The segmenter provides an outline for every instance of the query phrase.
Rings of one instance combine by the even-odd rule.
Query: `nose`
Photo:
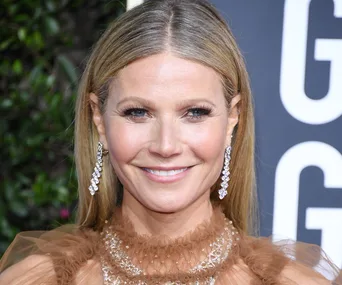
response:
[[[155,125],[152,132],[153,132],[152,136],[153,138],[149,146],[149,153],[160,156],[166,158],[174,156],[180,154],[182,150],[181,144],[179,136],[180,132],[179,133],[179,128],[176,121],[169,117],[167,118],[161,119],[155,122]]]

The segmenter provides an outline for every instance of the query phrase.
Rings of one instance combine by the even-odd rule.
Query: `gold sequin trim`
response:
[[[141,265],[142,261],[134,262],[127,252],[129,246],[124,243],[113,230],[109,225],[102,234],[105,252],[109,255],[110,263],[102,255],[101,260],[102,269],[104,280],[104,285],[119,285],[124,284],[133,285],[149,285],[151,278]],[[206,257],[201,260],[198,264],[183,272],[192,277],[189,279],[197,281],[183,282],[176,280],[172,280],[159,283],[152,282],[153,284],[168,285],[211,285],[215,283],[217,276],[211,274],[215,268],[218,268],[228,257],[230,251],[239,239],[239,234],[232,225],[231,221],[225,220],[225,224],[222,232],[217,236],[215,240],[208,245],[210,249],[203,249],[203,253],[207,252]],[[158,264],[163,264],[170,261],[167,255],[165,260],[158,259],[158,255],[154,255]],[[115,276],[113,271],[122,273]],[[178,261],[175,261],[175,267],[178,267]],[[196,279],[196,275],[200,275],[203,277]],[[149,263],[153,265],[153,259]]]

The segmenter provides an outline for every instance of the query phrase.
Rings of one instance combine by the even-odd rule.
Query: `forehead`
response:
[[[180,58],[169,53],[165,53],[147,57],[133,62],[120,71],[115,81],[120,89],[123,93],[130,92],[139,93],[144,92],[145,96],[157,92],[162,91],[169,94],[173,93],[177,94],[191,91],[199,93],[222,93],[222,86],[220,76],[211,68],[196,62]]]

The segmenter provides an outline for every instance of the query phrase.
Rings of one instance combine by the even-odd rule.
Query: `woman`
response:
[[[203,0],[150,0],[126,13],[108,28],[94,49],[81,81],[76,110],[75,156],[79,183],[79,204],[77,225],[65,226],[47,233],[24,233],[19,235],[5,254],[0,264],[0,284],[254,284],[331,284],[325,277],[311,269],[310,263],[314,263],[321,253],[318,247],[301,244],[285,244],[273,245],[268,240],[248,237],[254,230],[255,179],[254,174],[254,126],[251,94],[244,62],[231,32],[213,7]],[[322,258],[320,271],[335,279],[340,272],[326,258]],[[290,258],[295,255],[303,262]],[[342,284],[337,278],[334,284]]]

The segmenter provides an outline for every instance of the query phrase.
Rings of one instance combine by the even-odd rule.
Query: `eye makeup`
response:
[[[204,105],[199,105],[201,106],[194,106],[190,108],[188,108],[186,113],[185,116],[190,120],[195,121],[202,120],[206,117],[211,115],[212,111],[212,108],[209,107]]]
[[[145,121],[150,118],[152,118],[157,111],[156,109],[151,110],[149,107],[138,104],[127,104],[117,111],[119,115],[128,119],[132,121],[141,122]],[[186,119],[191,122],[195,122],[203,120],[207,117],[211,116],[213,111],[213,107],[208,104],[194,104],[187,106],[183,105],[181,110],[177,111],[182,114],[179,116],[183,119]]]

